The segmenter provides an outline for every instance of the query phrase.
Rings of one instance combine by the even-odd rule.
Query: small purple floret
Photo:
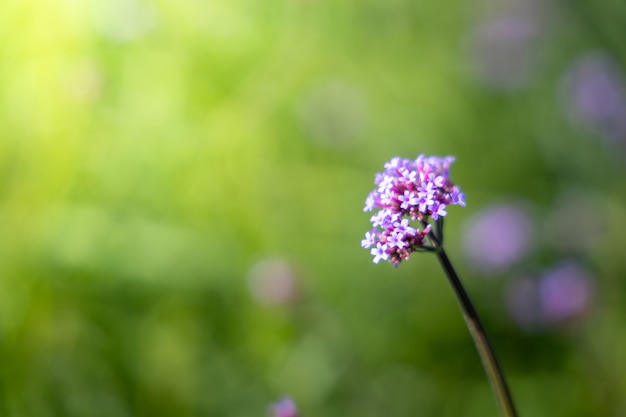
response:
[[[386,244],[382,244],[378,241],[376,248],[371,249],[371,253],[374,257],[373,263],[379,263],[380,260],[387,260],[389,255],[387,253],[387,246]]]
[[[370,193],[366,200],[365,206],[363,210],[365,212],[367,212],[372,211],[374,207],[376,202],[374,197],[374,193]]]
[[[375,245],[376,241],[376,233],[373,231],[367,231],[365,237],[366,238],[361,241],[361,246],[364,248],[369,248],[374,245]]]
[[[432,204],[431,209],[431,215],[434,220],[437,220],[440,216],[444,217],[447,213],[445,210],[446,205],[438,201],[437,201]]]

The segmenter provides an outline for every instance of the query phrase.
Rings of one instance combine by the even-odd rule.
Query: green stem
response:
[[[485,330],[469,296],[466,291],[460,279],[452,265],[445,251],[432,231],[429,236],[438,250],[436,251],[438,259],[442,266],[454,291],[461,308],[464,318],[479,354],[495,395],[497,401],[502,413],[506,417],[516,417],[517,415],[505,378],[494,351],[490,343]]]

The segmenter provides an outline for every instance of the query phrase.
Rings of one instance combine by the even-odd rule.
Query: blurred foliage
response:
[[[481,416],[498,414],[486,378],[452,295],[434,257],[421,254],[402,266],[376,265],[358,243],[370,224],[362,206],[375,174],[391,156],[416,157],[418,153],[457,155],[453,178],[467,194],[467,209],[451,208],[446,228],[448,249],[475,300],[498,351],[522,417],[626,415],[626,337],[623,332],[626,229],[625,136],[609,138],[571,122],[559,97],[565,72],[586,51],[602,51],[624,74],[626,6],[620,1],[483,2],[467,4],[405,0],[235,0],[224,2],[193,0],[65,0],[56,2],[3,0],[0,9],[0,416],[264,416],[267,404],[288,392],[306,416]],[[520,272],[543,268],[573,255],[597,277],[594,305],[578,320],[539,329],[520,328],[508,313],[502,290]],[[537,208],[535,251],[520,263],[488,280],[473,272],[460,243],[464,221],[488,204],[510,198],[524,199]],[[593,217],[605,224],[601,240],[583,253],[568,254],[553,248],[544,232],[559,196],[571,189],[590,198],[594,212],[570,226],[575,232]],[[481,25],[494,19],[531,24],[482,44]],[[513,46],[497,43],[513,32]],[[265,259],[279,263],[255,270]]]

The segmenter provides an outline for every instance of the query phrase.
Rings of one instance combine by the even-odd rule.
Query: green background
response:
[[[621,66],[626,62],[626,8],[622,1],[470,2],[395,0],[151,0],[0,1],[0,416],[264,416],[269,402],[291,394],[305,417],[388,416],[482,417],[499,413],[453,296],[434,256],[418,254],[395,270],[389,263],[374,265],[359,244],[370,223],[362,208],[376,172],[393,156],[456,155],[451,177],[467,195],[467,208],[451,207],[446,224],[447,249],[478,306],[506,372],[522,417],[626,416],[626,333],[624,327],[626,196],[624,137],[616,145],[570,122],[559,101],[559,85],[570,64],[588,51],[602,50]],[[596,277],[594,303],[576,322],[531,331],[518,326],[507,312],[502,290],[518,268],[544,268],[570,256],[552,249],[543,231],[557,199],[569,189],[588,197],[604,228],[601,241],[577,257]],[[536,206],[534,252],[517,265],[484,280],[463,256],[462,231],[473,212],[513,197]],[[533,63],[523,84],[504,88],[475,73],[483,60],[472,55],[475,28],[486,20],[520,14],[538,26],[527,42]],[[255,282],[271,282],[272,268],[258,276],[259,264],[279,267],[296,288],[287,300],[265,299],[254,292]],[[581,235],[589,218],[579,218]]]

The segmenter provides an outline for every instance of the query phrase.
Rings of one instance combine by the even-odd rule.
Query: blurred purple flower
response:
[[[255,264],[248,273],[248,283],[253,298],[262,305],[286,305],[296,300],[300,294],[300,290],[298,284],[295,274],[289,263],[281,259],[264,259]]]
[[[527,83],[531,75],[535,60],[532,47],[532,41],[536,38],[538,31],[536,23],[529,16],[504,16],[483,23],[477,26],[470,36],[470,44],[469,48],[470,62],[475,76],[484,84],[497,89],[510,90],[518,89]]]
[[[558,266],[551,270],[547,271],[540,283],[539,290],[539,296],[541,309],[547,321],[554,323],[561,322],[578,317],[584,313],[590,307],[593,292],[591,275],[583,268],[575,262],[571,261]]]
[[[537,71],[541,51],[537,47],[552,21],[556,5],[552,0],[482,0],[482,5],[478,4],[478,22],[468,35],[466,50],[468,56],[471,74],[485,86],[494,90],[505,91],[517,90],[526,86]]]
[[[608,54],[598,51],[594,51],[586,54],[576,60],[571,66],[562,80],[560,95],[564,109],[573,124],[586,129],[610,141],[621,140],[626,140],[626,84],[622,70],[619,66]]]
[[[269,410],[269,416],[272,417],[299,417],[299,416],[295,402],[289,397],[284,397],[284,398],[270,405]]]
[[[496,274],[505,270],[527,256],[535,239],[535,231],[530,208],[526,205],[521,203],[505,203],[489,207],[475,214],[466,221],[463,242],[465,255],[475,269],[483,273],[491,273]]]
[[[574,261],[566,261],[533,277],[528,277],[516,280],[509,285],[506,292],[507,305],[512,318],[521,326],[530,330],[539,329],[558,325],[567,324],[583,316],[591,306],[594,294],[593,276],[584,268]]]

